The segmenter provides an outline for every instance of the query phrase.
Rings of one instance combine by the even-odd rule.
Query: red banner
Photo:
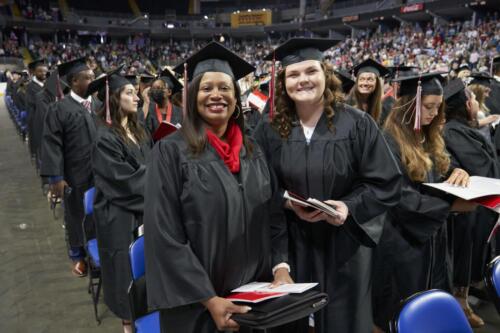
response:
[[[403,13],[408,13],[422,11],[424,8],[424,4],[422,3],[417,3],[419,4],[408,5],[400,8],[400,12]]]

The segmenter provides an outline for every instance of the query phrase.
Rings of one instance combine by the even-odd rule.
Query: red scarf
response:
[[[232,173],[238,173],[240,170],[240,158],[239,154],[242,146],[243,140],[242,133],[239,127],[232,121],[228,124],[228,128],[226,130],[226,142],[222,141],[219,137],[209,130],[207,128],[206,133],[208,141],[216,151],[221,158]]]
[[[172,114],[172,105],[170,101],[167,101],[167,104],[166,117],[165,121],[170,123]],[[161,113],[161,111],[157,104],[156,103],[155,108],[156,116],[159,124],[161,124],[163,121],[163,117]]]

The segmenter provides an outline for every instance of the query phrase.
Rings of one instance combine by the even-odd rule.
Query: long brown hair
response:
[[[188,85],[187,110],[187,115],[184,117],[181,131],[191,151],[195,156],[201,154],[205,149],[207,144],[207,140],[204,128],[205,128],[205,122],[198,112],[197,105],[197,98],[203,74],[195,77]],[[235,119],[232,114],[230,121],[233,121],[237,124],[241,131],[243,136],[243,143],[248,153],[251,154],[253,150],[253,146],[247,139],[245,135],[244,124],[244,117],[241,104],[241,94],[239,86],[236,81],[232,80],[234,88],[236,101],[236,108],[234,112],[238,115]]]
[[[381,79],[378,77],[376,77],[376,84],[375,89],[370,95],[367,102],[369,108],[367,111],[378,124],[380,122],[380,118],[382,111],[382,107],[383,85]],[[351,90],[348,96],[348,104],[352,105],[352,106],[364,111],[361,107],[361,102],[362,98],[359,92],[358,87],[358,77],[354,86]]]
[[[127,117],[127,125],[130,131],[138,143],[142,143],[147,141],[147,136],[143,127],[138,121],[137,116],[137,112],[129,113],[124,113],[120,106],[120,99],[121,93],[125,90],[126,86],[123,87],[109,94],[109,105],[111,121],[110,126],[106,122],[106,111],[105,102],[97,113],[99,118],[102,123],[108,126],[127,144],[134,144],[132,140],[128,136],[125,130],[121,124],[124,117]],[[105,101],[104,93],[100,92],[98,97],[101,101]]]
[[[276,82],[275,96],[276,110],[272,122],[273,127],[277,130],[281,137],[286,139],[290,134],[292,127],[292,122],[297,118],[295,104],[286,92],[285,79],[286,68],[282,68],[278,74]],[[333,120],[335,112],[334,108],[336,104],[343,102],[343,95],[340,80],[335,76],[332,65],[322,61],[321,66],[325,76],[325,89],[323,94],[324,100],[324,111],[326,114],[328,122],[328,127],[332,132],[334,131]]]
[[[450,159],[448,155],[445,151],[445,144],[441,133],[440,126],[443,123],[445,115],[445,102],[441,103],[437,115],[429,125],[423,126],[420,133],[415,132],[413,127],[415,116],[414,108],[416,100],[414,96],[401,96],[395,103],[385,123],[385,129],[395,140],[399,146],[401,154],[401,161],[406,170],[409,177],[412,181],[421,182],[426,181],[427,175],[433,168],[442,176],[446,174],[450,165]],[[411,117],[408,117],[408,113],[411,113]]]
[[[489,108],[485,105],[486,96],[486,92],[489,88],[483,85],[479,84],[472,84],[467,87],[475,94],[477,100],[479,104],[480,110],[486,113],[490,112]]]

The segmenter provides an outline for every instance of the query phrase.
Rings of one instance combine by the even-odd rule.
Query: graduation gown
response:
[[[45,116],[49,108],[56,100],[54,96],[45,89],[36,94],[35,99],[35,110],[32,117],[32,122],[33,126],[32,131],[32,139],[37,158],[37,165],[40,169],[41,153],[41,141],[43,132],[44,122]]]
[[[150,101],[149,111],[145,119],[145,126],[147,130],[151,136],[154,134],[160,123],[157,118],[156,110],[155,112],[156,103]],[[182,120],[183,116],[182,113],[182,109],[172,104],[172,113],[170,123],[174,124],[182,124]],[[162,114],[162,120],[165,121],[166,119],[166,115]]]
[[[483,207],[478,207],[475,211],[470,213],[456,214],[451,217],[451,223],[453,230],[454,282],[459,286],[469,286],[472,276],[474,281],[481,281],[483,276],[488,259],[489,247],[487,243],[487,237],[497,219],[497,214]],[[457,119],[452,119],[446,123],[444,135],[447,149],[460,168],[466,170],[470,175],[496,178],[500,177],[500,169],[495,149],[478,130]]]
[[[374,284],[374,315],[375,323],[380,327],[386,330],[388,322],[397,309],[399,302],[417,292],[432,288],[449,290],[451,286],[451,260],[448,253],[446,224],[452,198],[410,179],[402,162],[398,144],[389,133],[385,133],[389,146],[403,173],[400,203],[389,211],[380,243],[376,250],[374,266],[375,275]],[[434,169],[430,171],[425,182],[438,182],[443,181]]]
[[[34,132],[34,128],[35,124],[34,123],[36,108],[37,107],[36,100],[36,95],[43,90],[43,87],[31,80],[27,85],[26,90],[26,110],[28,114],[27,123],[28,127],[29,143],[29,147],[31,155],[36,157],[37,148],[39,144],[38,143],[35,138]],[[38,126],[41,124],[37,124]]]
[[[111,129],[104,125],[98,127],[97,137],[92,152],[92,166],[96,191],[94,203],[94,215],[101,266],[104,300],[109,309],[121,319],[131,319],[127,290],[131,280],[130,266],[128,251],[133,239],[135,229],[142,223],[142,217],[144,209],[144,191],[146,175],[146,161],[149,155],[150,147],[149,142],[138,145],[131,143],[126,143]]]
[[[276,173],[281,189],[292,191],[302,196],[325,200],[341,200],[348,206],[350,214],[342,227],[333,226],[324,221],[312,223],[301,220],[292,210],[287,212],[291,274],[295,282],[319,282],[320,289],[329,295],[329,304],[321,311],[314,314],[315,333],[336,332],[370,332],[372,325],[371,300],[371,249],[367,246],[374,246],[382,229],[382,220],[376,218],[398,202],[400,190],[400,172],[374,120],[366,113],[341,103],[336,108],[333,124],[335,128],[333,133],[328,129],[326,114],[321,115],[308,145],[301,126],[296,121],[288,139],[282,139],[266,118],[255,130],[256,139],[264,148],[268,161]],[[307,332],[307,323],[304,324],[296,332]]]
[[[488,108],[492,114],[500,114],[500,82],[495,79],[489,86],[491,90],[489,96],[485,101],[485,103]]]
[[[282,210],[271,212],[272,186],[273,182],[262,151],[255,144],[252,155],[248,154],[243,146],[240,155],[240,173],[233,175],[209,143],[199,156],[192,156],[179,130],[159,141],[153,149],[147,175],[144,220],[147,292],[149,308],[160,311],[162,332],[205,333],[216,333],[216,327],[209,313],[200,302],[215,296],[227,296],[230,290],[252,281],[268,281],[272,278],[271,265],[286,261],[286,237]],[[271,250],[271,237],[275,247]]]
[[[72,189],[71,193],[64,196],[64,217],[69,245],[73,247],[83,247],[83,240],[82,221],[84,216],[83,205],[83,198],[84,192],[94,185],[90,155],[96,132],[96,128],[93,115],[79,103],[68,94],[62,99],[57,102],[50,108],[45,117],[41,146],[41,153],[42,157],[40,175],[47,177],[62,177]],[[96,110],[100,103],[93,100],[92,105],[92,111]]]

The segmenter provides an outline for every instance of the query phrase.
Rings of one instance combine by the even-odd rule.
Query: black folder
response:
[[[311,314],[319,310],[328,304],[328,295],[315,290],[310,290],[301,294],[290,294],[256,304],[251,304],[252,310],[244,314],[233,314],[231,318],[241,326],[257,329],[266,329],[282,325],[307,317]]]

